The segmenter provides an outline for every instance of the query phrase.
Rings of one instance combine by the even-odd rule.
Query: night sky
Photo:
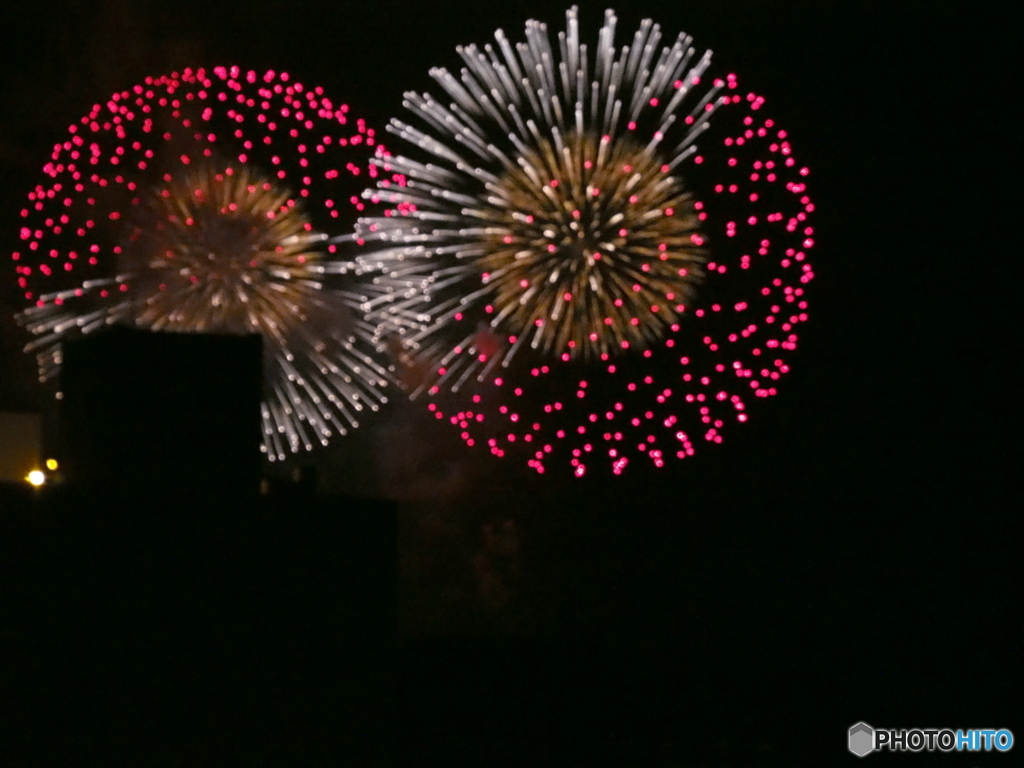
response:
[[[619,8],[619,43],[648,15],[673,36],[682,28],[762,94],[813,175],[816,280],[810,285],[811,317],[780,393],[721,445],[657,472],[639,467],[614,481],[544,478],[464,449],[411,406],[395,407],[365,434],[314,460],[329,491],[389,496],[401,501],[399,607],[409,635],[446,638],[401,655],[395,728],[417,744],[458,744],[458,729],[496,735],[494,744],[528,743],[558,711],[567,724],[549,732],[603,746],[591,762],[620,765],[837,764],[846,758],[845,730],[857,720],[893,727],[1007,727],[1024,734],[1019,715],[1019,487],[1010,474],[1019,464],[1005,389],[1019,343],[1019,305],[1004,299],[1017,249],[1005,226],[1019,150],[1005,104],[1011,70],[1010,3],[750,2],[631,3]],[[282,70],[333,95],[380,129],[400,109],[402,91],[433,89],[428,68],[459,65],[455,45],[490,40],[497,26],[517,40],[528,17],[562,29],[565,8],[549,2],[197,2],[17,2],[0,16],[0,252],[14,248],[18,208],[55,140],[97,100],[148,75],[201,64]],[[0,410],[30,410],[44,407],[12,313],[20,307],[11,270],[0,273]],[[581,4],[585,40],[595,35],[605,5]],[[985,755],[986,764],[1006,764],[1003,755]],[[790,727],[829,753],[815,752]],[[499,764],[482,752],[474,763]]]

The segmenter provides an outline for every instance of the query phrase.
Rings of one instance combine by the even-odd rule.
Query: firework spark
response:
[[[308,89],[285,74],[244,72],[235,67],[177,72],[114,94],[71,127],[44,169],[47,179],[30,193],[21,228],[22,247],[12,255],[28,307],[19,318],[35,339],[26,348],[37,353],[42,381],[59,372],[62,341],[118,323],[177,332],[261,333],[267,348],[267,378],[263,412],[264,450],[273,461],[358,426],[360,411],[378,410],[389,375],[374,359],[373,329],[357,309],[366,299],[335,267],[336,248],[322,231],[345,212],[335,201],[362,207],[352,187],[377,172],[368,159],[381,149],[361,119],[350,127],[347,106],[333,104],[320,88]]]
[[[442,68],[431,72],[452,101],[447,108],[428,94],[406,94],[419,127],[394,119],[389,129],[405,141],[410,155],[377,160],[406,184],[383,183],[363,194],[389,209],[359,222],[358,235],[369,251],[362,261],[382,268],[370,301],[383,330],[400,337],[416,371],[414,394],[434,394],[430,409],[457,427],[468,444],[486,444],[495,455],[524,451],[537,472],[564,460],[578,477],[598,462],[617,474],[638,457],[656,466],[692,455],[699,440],[720,443],[727,423],[747,421],[751,401],[772,396],[797,344],[796,326],[807,320],[805,285],[814,277],[806,255],[813,242],[805,168],[797,165],[786,132],[763,114],[764,98],[740,92],[736,76],[709,77],[710,52],[698,57],[685,34],[659,51],[660,28],[645,20],[628,46],[613,48],[616,19],[609,10],[594,50],[579,42],[576,8],[554,47],[543,24],[528,22],[525,42],[513,47],[499,30],[495,46],[459,48],[466,67],[458,78]]]

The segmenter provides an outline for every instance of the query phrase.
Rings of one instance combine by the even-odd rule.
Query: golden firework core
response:
[[[672,175],[654,150],[622,136],[613,140],[588,133],[538,141],[538,147],[526,150],[489,190],[494,207],[493,222],[482,234],[484,254],[477,261],[492,292],[493,325],[515,335],[534,333],[533,346],[543,350],[591,358],[629,347],[645,348],[664,335],[701,278],[702,251],[696,210],[679,177]]]
[[[321,258],[315,246],[322,240],[287,189],[280,187],[250,168],[218,168],[210,165],[182,169],[154,191],[130,233],[126,254],[146,279],[140,280],[135,321],[138,325],[159,330],[234,333],[258,333],[280,340],[304,319],[317,290],[312,268]]]

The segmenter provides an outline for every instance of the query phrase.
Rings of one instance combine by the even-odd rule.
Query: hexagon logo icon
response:
[[[874,729],[865,723],[860,722],[849,728],[848,741],[848,745],[849,751],[861,758],[874,750]]]

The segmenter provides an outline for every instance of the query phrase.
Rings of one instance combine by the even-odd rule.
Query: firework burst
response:
[[[381,149],[361,119],[350,127],[347,106],[333,104],[320,88],[308,89],[283,74],[217,68],[164,75],[114,95],[69,128],[68,139],[55,146],[43,183],[29,193],[29,205],[22,211],[21,248],[12,254],[25,299],[31,304],[19,318],[35,339],[26,348],[37,353],[42,381],[58,373],[64,340],[119,323],[168,332],[261,333],[266,345],[266,394],[263,405],[264,450],[272,461],[358,427],[360,412],[379,409],[389,374],[374,359],[373,331],[357,309],[366,298],[334,266],[337,250],[324,233],[358,197],[353,195],[365,172],[377,175],[368,158]]]
[[[123,271],[136,275],[137,291],[119,310],[139,324],[157,330],[259,333],[284,348],[308,317],[308,309],[321,303],[313,269],[320,257],[318,248],[322,237],[313,232],[308,218],[296,207],[287,205],[292,195],[244,166],[238,173],[230,166],[219,172],[209,166],[186,172],[149,195],[149,205],[138,211],[122,255]]]
[[[797,344],[796,326],[807,320],[805,286],[814,276],[806,257],[814,235],[806,220],[814,208],[785,132],[763,114],[764,98],[740,91],[736,76],[709,77],[710,53],[697,56],[687,35],[662,48],[660,27],[646,20],[626,47],[614,49],[615,15],[608,11],[595,49],[580,43],[575,7],[554,48],[543,24],[528,21],[525,42],[513,47],[499,30],[495,46],[459,48],[465,67],[458,78],[442,68],[431,73],[451,99],[447,107],[428,94],[407,94],[405,105],[418,118],[416,126],[395,119],[389,128],[406,142],[408,154],[378,160],[405,184],[383,183],[363,194],[389,209],[360,221],[357,234],[369,251],[362,261],[382,268],[370,301],[383,331],[400,337],[417,373],[411,393],[436,396],[428,407],[458,428],[467,444],[486,444],[495,456],[521,450],[537,472],[564,460],[578,477],[596,462],[620,474],[633,457],[661,467],[669,457],[690,457],[700,439],[720,443],[726,424],[747,421],[751,401],[772,396]]]
[[[725,82],[701,83],[711,54],[696,55],[690,38],[681,34],[673,45],[660,48],[661,28],[647,20],[617,56],[614,48],[615,16],[609,10],[592,56],[580,41],[576,8],[567,12],[568,32],[559,33],[560,60],[551,46],[545,25],[528,21],[526,42],[513,47],[499,29],[496,46],[459,48],[466,67],[458,80],[443,67],[430,73],[454,101],[446,108],[428,94],[407,94],[405,105],[436,135],[394,119],[389,129],[431,155],[428,164],[404,157],[388,158],[386,166],[408,181],[403,187],[383,186],[368,195],[395,206],[383,216],[361,220],[360,239],[387,245],[364,260],[389,272],[379,280],[372,306],[413,347],[444,369],[436,383],[458,390],[471,374],[482,382],[497,367],[506,367],[521,348],[577,359],[605,359],[622,349],[645,348],[664,336],[701,278],[702,240],[692,199],[676,169],[696,151],[694,141],[708,126]],[[477,354],[471,333],[453,349],[435,341],[451,323],[469,317],[510,341],[489,355]]]
[[[496,208],[492,224],[479,234],[482,253],[474,260],[491,290],[487,293],[495,314],[492,325],[507,327],[524,338],[534,328],[532,346],[547,354],[567,349],[570,355],[594,359],[631,344],[642,348],[661,337],[676,318],[675,305],[690,296],[703,260],[698,245],[697,216],[677,177],[664,175],[656,158],[627,139],[617,141],[576,133],[560,149],[545,139],[522,156],[520,167],[511,169],[490,189]]]

